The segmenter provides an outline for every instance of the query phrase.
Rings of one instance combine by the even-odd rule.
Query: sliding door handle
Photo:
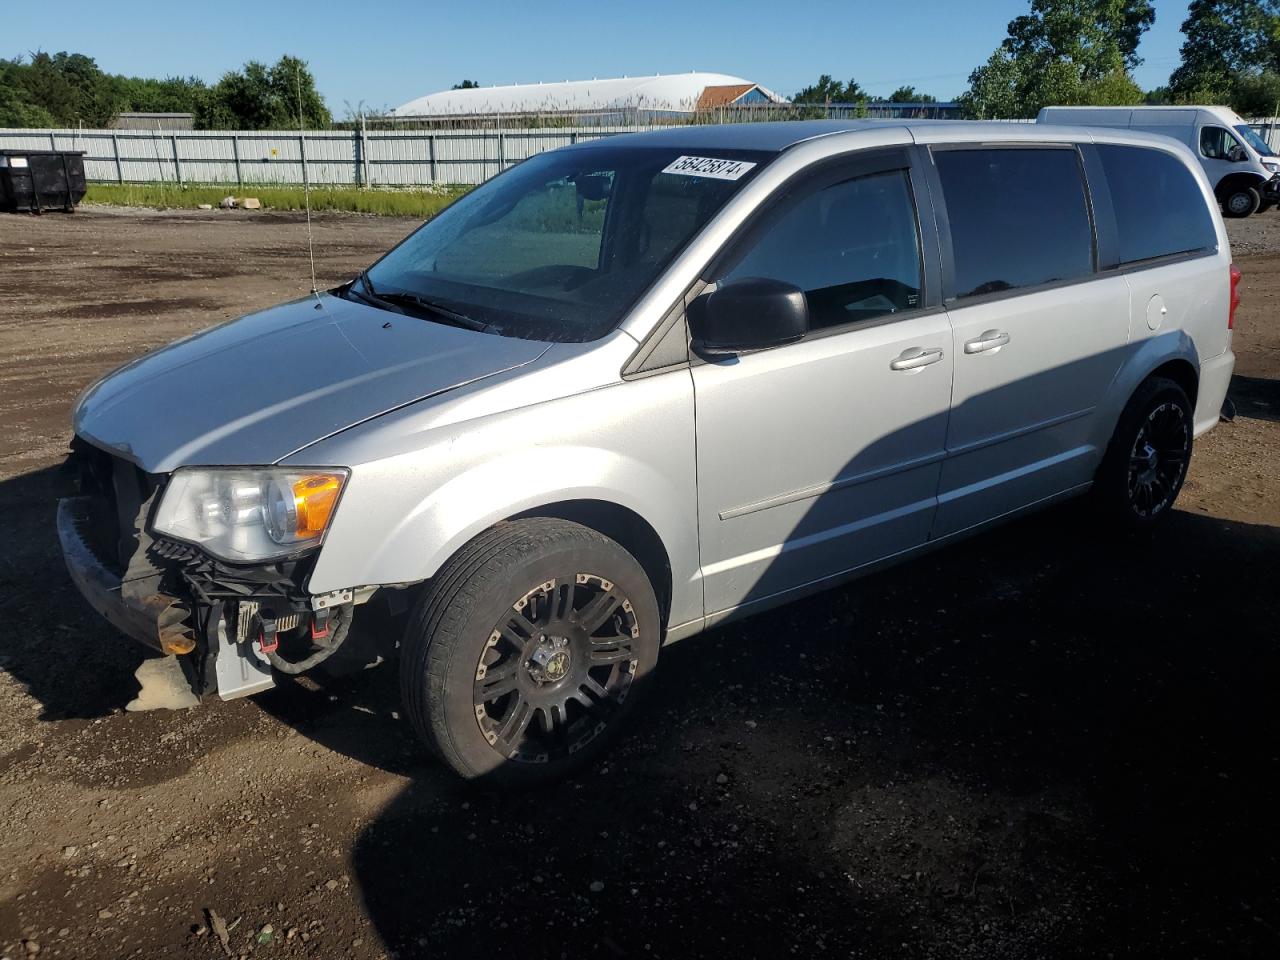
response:
[[[896,371],[908,371],[918,369],[937,362],[943,359],[943,351],[937,348],[925,350],[917,347],[913,347],[903,351],[898,357],[890,362],[890,369]]]
[[[963,351],[967,354],[975,354],[998,349],[1011,341],[1008,333],[992,329],[984,332],[977,338],[965,342]]]

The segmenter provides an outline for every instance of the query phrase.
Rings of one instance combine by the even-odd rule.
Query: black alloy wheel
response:
[[[1154,407],[1140,427],[1130,452],[1127,485],[1130,507],[1139,518],[1148,519],[1168,509],[1180,489],[1188,467],[1192,443],[1192,432],[1188,417],[1182,406],[1171,399]]]
[[[473,702],[479,727],[488,742],[514,762],[543,763],[575,754],[602,733],[627,696],[640,663],[632,646],[640,632],[633,606],[614,583],[597,574],[581,573],[542,583],[521,597],[495,624],[476,667]]]
[[[1193,446],[1194,425],[1192,404],[1182,386],[1166,377],[1153,376],[1142,382],[1131,397],[1120,416],[1095,479],[1092,495],[1096,504],[1111,521],[1127,527],[1149,527],[1170,513],[1186,477]]]
[[[549,517],[501,522],[463,547],[432,579],[408,625],[401,650],[401,689],[406,715],[422,739],[458,774],[517,786],[563,776],[598,755],[620,726],[657,663],[662,627],[655,591],[641,564],[618,543],[585,526]]]

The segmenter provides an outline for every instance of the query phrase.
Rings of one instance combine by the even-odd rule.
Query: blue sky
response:
[[[107,71],[140,75],[196,75],[210,81],[251,58],[271,62],[288,52],[308,60],[332,112],[339,117],[361,100],[369,107],[393,106],[467,78],[490,84],[706,70],[739,75],[789,95],[824,73],[856,80],[874,94],[885,94],[904,83],[946,99],[964,90],[969,70],[986,59],[1004,36],[1007,21],[1027,10],[1027,0],[918,0],[910,4],[815,0],[802,4],[740,0],[730,3],[655,0],[564,0],[336,3],[256,2],[229,0],[205,3],[71,0],[57,4],[56,16],[47,4],[6,4],[0,57],[41,49],[91,54]],[[1146,88],[1164,83],[1177,62],[1186,2],[1157,0],[1157,23],[1143,40],[1137,80]]]

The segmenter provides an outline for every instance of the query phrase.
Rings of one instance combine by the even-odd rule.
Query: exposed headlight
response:
[[[197,545],[212,555],[231,562],[256,562],[293,554],[319,543],[327,528],[348,475],[347,470],[315,470],[188,468],[177,470],[168,483],[153,522],[154,531]]]
[[[1274,160],[1269,160],[1263,159],[1262,163],[1264,167],[1273,173],[1280,172],[1280,161]]]

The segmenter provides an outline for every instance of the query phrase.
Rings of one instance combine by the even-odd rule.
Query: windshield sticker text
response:
[[[737,180],[755,166],[754,162],[691,156],[680,156],[660,172],[668,174],[703,177],[725,180]]]

